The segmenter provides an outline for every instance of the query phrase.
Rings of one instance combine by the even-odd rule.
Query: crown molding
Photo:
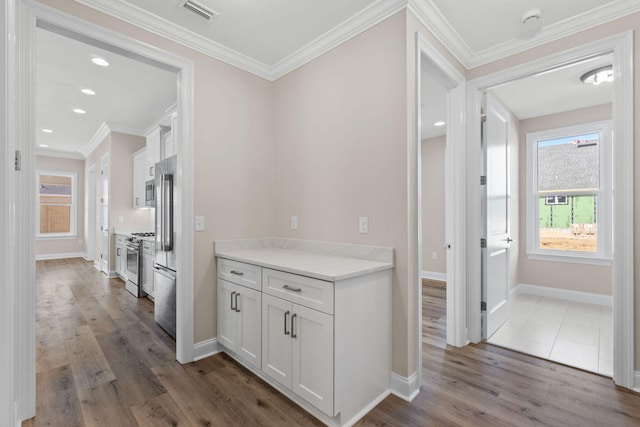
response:
[[[78,152],[65,151],[49,149],[41,148],[36,148],[35,152],[36,156],[41,156],[61,158],[77,160],[84,160],[85,156]]]
[[[256,75],[271,80],[271,68],[265,64],[218,43],[151,13],[139,7],[122,0],[74,0],[74,1],[141,28],[204,54],[212,57]]]
[[[103,122],[94,135],[90,140],[88,144],[83,147],[79,152],[86,158],[99,146],[108,135],[110,135],[111,130],[107,123]]]
[[[298,68],[370,28],[403,9],[407,7],[408,0],[379,0],[342,22],[293,53],[276,63],[271,70],[271,76],[270,80],[275,80]]]

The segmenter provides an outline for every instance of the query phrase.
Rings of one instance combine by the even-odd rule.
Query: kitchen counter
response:
[[[215,242],[215,255],[219,257],[247,263],[273,269],[306,276],[328,281],[338,281],[393,268],[394,264],[393,248],[378,247],[335,243],[276,238],[251,239],[220,241]]]

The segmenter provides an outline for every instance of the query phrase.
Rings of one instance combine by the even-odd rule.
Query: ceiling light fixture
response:
[[[612,65],[607,65],[590,71],[582,75],[579,79],[584,83],[589,84],[598,85],[603,82],[611,82],[614,80],[613,67]]]
[[[53,130],[49,129],[42,129],[41,131],[45,133],[53,133]]]
[[[49,146],[45,144],[39,144],[39,146],[44,148],[48,148]]]
[[[105,67],[109,66],[109,62],[103,58],[99,57],[94,57],[92,60],[93,63],[99,66]]]
[[[86,111],[82,109],[78,108],[74,108],[76,109],[73,109],[73,113],[74,112],[78,114],[86,114]]]
[[[81,89],[81,91],[83,94],[90,95],[94,95],[97,93],[91,89],[87,88],[83,88],[85,89]]]
[[[201,3],[194,0],[183,0],[181,6],[192,12],[197,14],[202,17],[210,21],[211,20],[219,15],[218,13],[210,9]]]
[[[434,123],[434,126],[439,127],[446,125],[444,121],[438,121]]]

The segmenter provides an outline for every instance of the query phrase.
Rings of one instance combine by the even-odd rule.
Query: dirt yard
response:
[[[550,249],[571,250],[591,252],[596,252],[597,248],[597,239],[595,235],[591,236],[583,236],[573,237],[569,229],[556,229],[540,228],[540,244],[542,249]]]

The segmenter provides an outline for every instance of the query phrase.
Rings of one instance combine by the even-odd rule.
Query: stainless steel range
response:
[[[140,253],[141,251],[142,237],[154,237],[156,233],[150,232],[145,232],[143,233],[133,233],[125,239],[126,255],[126,290],[137,297],[141,297],[145,295],[142,290],[141,281],[142,277],[141,270],[141,258]]]

